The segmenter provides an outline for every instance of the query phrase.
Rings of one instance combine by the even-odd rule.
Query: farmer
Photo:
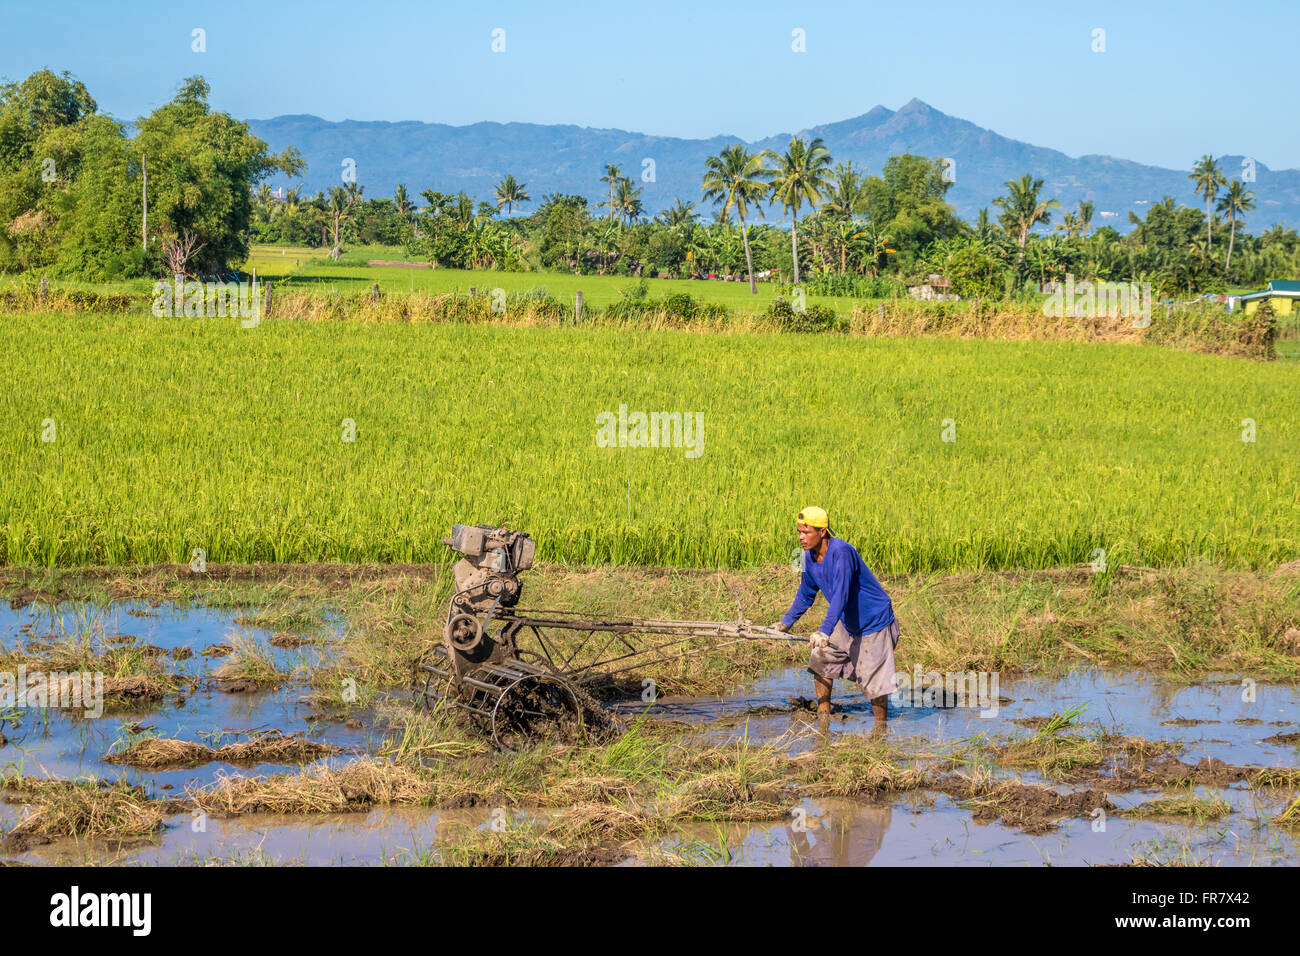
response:
[[[785,632],[811,607],[819,590],[825,595],[829,608],[819,631],[812,636],[809,669],[814,678],[818,714],[829,714],[833,682],[836,677],[855,681],[872,703],[874,721],[879,725],[888,720],[888,697],[895,689],[894,651],[900,634],[893,612],[891,600],[853,546],[832,534],[826,512],[818,507],[807,507],[797,514],[797,532],[803,553],[801,582],[792,606],[775,628]]]

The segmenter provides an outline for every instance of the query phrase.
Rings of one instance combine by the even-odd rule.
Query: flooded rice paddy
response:
[[[162,699],[115,709],[94,720],[59,710],[12,709],[0,715],[0,771],[38,778],[123,780],[161,801],[232,774],[255,775],[342,764],[381,752],[385,735],[373,707],[341,719],[323,711],[300,675],[330,658],[346,635],[344,623],[330,620],[289,640],[245,609],[186,608],[127,601],[104,608],[62,605],[57,613],[42,605],[0,609],[0,645],[35,656],[62,636],[93,631],[106,646],[147,648],[176,683]],[[1107,792],[1109,810],[1063,815],[1049,827],[1017,827],[989,817],[969,795],[922,789],[866,798],[799,798],[779,820],[688,822],[623,856],[621,866],[671,861],[709,865],[1081,865],[1147,862],[1215,864],[1294,864],[1300,861],[1300,830],[1272,822],[1295,795],[1293,787],[1260,787],[1229,781],[1172,793],[1221,804],[1212,816],[1126,816],[1126,811],[1172,794],[1155,786]],[[995,708],[891,705],[887,738],[905,750],[927,751],[974,740],[1001,741],[1030,737],[1045,719],[1076,707],[1076,727],[1177,744],[1180,760],[1294,769],[1300,757],[1300,689],[1288,684],[1258,684],[1251,693],[1237,676],[1224,674],[1188,684],[1159,680],[1134,672],[1077,671],[1058,678],[1002,676]],[[483,806],[455,809],[392,805],[354,813],[281,815],[259,813],[223,818],[176,806],[157,833],[135,840],[57,838],[11,842],[0,856],[12,862],[39,864],[367,864],[439,862],[438,845],[452,831],[544,824],[556,811]],[[852,688],[837,684],[834,715],[819,722],[806,708],[811,678],[800,668],[783,668],[725,698],[675,697],[610,705],[625,717],[677,722],[717,743],[787,741],[791,752],[805,751],[842,735],[876,734],[869,704]],[[195,742],[214,751],[210,757],[150,770],[113,761],[112,755],[149,738]],[[235,686],[220,677],[222,662],[237,643],[254,643],[286,678],[276,686]],[[322,746],[326,756],[281,762],[220,759],[221,747],[268,737],[289,738]],[[988,766],[992,778],[1044,785],[1063,795],[1101,783],[1064,783],[1035,769]],[[22,803],[0,803],[0,829],[8,833],[27,813]],[[380,700],[405,700],[404,688],[390,688]]]

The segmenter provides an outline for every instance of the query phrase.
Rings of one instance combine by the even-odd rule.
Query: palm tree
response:
[[[834,180],[823,204],[822,208],[840,217],[851,218],[855,215],[866,211],[865,170],[855,170],[851,161],[837,164],[834,171]]]
[[[1080,233],[1082,227],[1078,216],[1072,212],[1065,212],[1064,217],[1064,222],[1054,227],[1056,231],[1064,232],[1069,237],[1074,237]]]
[[[763,211],[758,204],[768,192],[768,181],[774,173],[765,167],[760,157],[752,154],[741,144],[734,144],[723,149],[718,155],[706,159],[706,170],[702,183],[702,198],[721,204],[724,219],[734,207],[740,220],[751,294],[758,294],[754,280],[746,214],[751,202],[762,217]]]
[[[762,161],[772,163],[773,179],[770,188],[772,199],[779,200],[792,216],[793,279],[796,285],[800,280],[797,233],[797,215],[804,199],[815,208],[823,192],[831,187],[831,157],[821,138],[815,138],[808,145],[796,137],[791,140],[784,156],[767,149],[761,155]]]
[[[1019,179],[1006,182],[1008,195],[994,199],[993,204],[1004,210],[998,219],[1005,229],[1016,236],[1019,247],[1023,251],[1029,232],[1036,223],[1050,224],[1050,209],[1060,208],[1060,202],[1054,199],[1043,201],[1038,198],[1044,182],[1041,178],[1035,179],[1028,173]]]
[[[1235,228],[1238,214],[1255,209],[1253,192],[1246,191],[1242,181],[1238,179],[1232,179],[1227,192],[1218,204],[1217,211],[1227,213],[1231,222],[1230,241],[1225,266],[1225,271],[1229,268],[1235,237]]]
[[[1212,234],[1211,229],[1212,221],[1211,204],[1216,196],[1219,187],[1226,184],[1226,180],[1221,171],[1216,160],[1211,155],[1205,154],[1187,177],[1194,180],[1195,191],[1204,197],[1206,204],[1207,232],[1207,247],[1212,249]]]
[[[1092,219],[1095,211],[1095,207],[1094,203],[1082,199],[1078,204],[1078,218],[1082,231],[1082,236],[1086,238],[1090,230]]]
[[[688,203],[677,197],[673,206],[661,211],[656,217],[657,221],[669,227],[686,226],[692,226],[700,217],[699,213],[694,211],[696,203],[692,202]]]
[[[395,211],[404,219],[408,219],[413,211],[414,207],[409,195],[404,185],[400,183],[396,187],[393,199]]]
[[[326,211],[332,234],[332,246],[329,255],[331,259],[337,259],[341,251],[340,233],[343,224],[351,215],[351,211],[356,200],[357,192],[351,189],[335,186],[330,189]]]
[[[607,183],[609,187],[609,199],[607,203],[601,203],[602,206],[608,205],[609,210],[609,218],[614,219],[616,207],[615,200],[615,190],[620,180],[624,179],[619,166],[612,164],[607,164],[605,174],[601,181]]]
[[[620,223],[625,217],[629,225],[642,215],[644,211],[644,204],[640,198],[642,188],[633,188],[633,181],[626,177],[621,177],[617,184],[614,199],[615,206],[620,218]]]
[[[511,215],[513,208],[531,199],[526,190],[526,185],[517,182],[512,174],[507,174],[496,187],[495,195],[496,201],[496,208],[499,212],[502,206],[507,207],[507,216]]]

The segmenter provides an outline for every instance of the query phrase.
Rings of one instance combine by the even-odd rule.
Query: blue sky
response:
[[[1174,168],[1188,168],[1202,153],[1250,155],[1274,169],[1300,167],[1300,124],[1295,123],[1298,5],[1280,0],[1237,4],[1191,2],[1053,3],[1040,9],[1005,2],[766,2],[481,2],[245,2],[0,2],[0,76],[15,81],[44,66],[82,78],[104,111],[129,120],[167,101],[183,77],[200,72],[211,82],[213,107],[246,119],[305,112],[331,119],[417,120],[463,124],[486,120],[576,124],[691,137],[730,134],[750,139],[856,116],[879,104],[895,109],[914,96],[941,110],[1014,138],[1074,154],[1101,153]],[[192,51],[192,29],[206,30],[206,53]],[[491,51],[496,28],[505,30],[505,52]],[[806,52],[791,50],[795,29],[804,31]],[[1104,30],[1105,52],[1093,52],[1095,29]]]

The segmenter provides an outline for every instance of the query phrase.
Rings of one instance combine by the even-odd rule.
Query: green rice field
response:
[[[440,540],[454,522],[493,522],[527,530],[540,540],[539,557],[557,561],[708,567],[790,562],[795,510],[811,502],[828,508],[833,526],[883,572],[1054,566],[1092,561],[1101,547],[1110,563],[1175,564],[1205,558],[1233,566],[1258,566],[1300,558],[1300,371],[1293,363],[1265,363],[1126,345],[562,328],[268,321],[246,330],[235,320],[44,314],[7,316],[0,333],[7,369],[0,404],[0,563],[48,565],[188,562],[197,547],[212,561],[429,561],[446,556]],[[704,422],[698,457],[685,447],[599,447],[597,415],[635,411],[698,413]],[[1244,419],[1254,422],[1254,442],[1243,441]]]

